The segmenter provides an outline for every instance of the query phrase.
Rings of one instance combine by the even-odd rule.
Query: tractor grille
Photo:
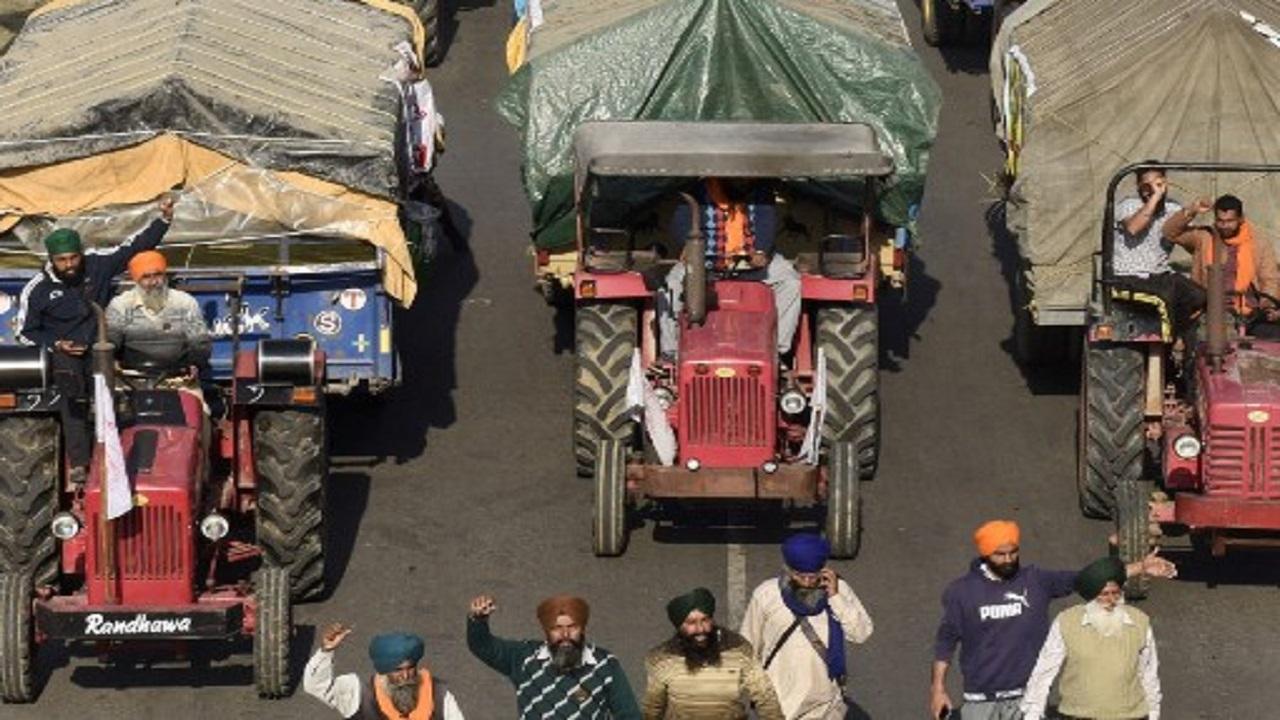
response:
[[[116,546],[116,562],[121,578],[133,580],[162,580],[184,577],[182,553],[185,545],[190,542],[185,533],[183,520],[177,508],[160,506],[142,506],[134,509],[115,521]],[[92,536],[96,546],[102,541],[96,529]],[[104,565],[99,564],[97,575],[101,578],[105,576]],[[106,559],[99,546],[97,557]]]
[[[772,404],[766,396],[766,389],[757,379],[750,377],[730,377],[696,376],[690,382],[688,433],[688,444],[703,446],[712,445],[727,447],[757,447],[767,444],[769,424],[772,420]]]
[[[1242,427],[1214,425],[1209,428],[1206,447],[1206,481],[1208,493],[1230,495],[1252,499],[1280,499],[1280,430],[1262,426]]]

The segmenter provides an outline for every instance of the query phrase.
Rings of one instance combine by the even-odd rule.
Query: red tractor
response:
[[[761,501],[779,506],[779,518],[790,508],[825,509],[825,529],[836,557],[854,557],[860,543],[860,482],[873,476],[878,460],[879,427],[877,302],[882,278],[901,286],[905,276],[905,235],[880,225],[873,216],[879,185],[893,173],[893,160],[880,150],[873,129],[860,124],[767,124],[708,122],[587,122],[575,136],[579,253],[573,280],[576,320],[575,446],[579,472],[594,479],[593,550],[599,556],[621,555],[641,501],[657,511],[704,501]],[[777,344],[778,301],[759,273],[714,267],[705,252],[701,206],[691,193],[709,178],[746,180],[766,188],[777,215],[775,249],[798,272],[799,322],[783,363]],[[683,271],[682,308],[665,323],[660,296],[672,271]],[[669,223],[683,205],[690,230],[681,244]],[[679,338],[663,337],[663,327],[675,328]]]
[[[251,639],[256,687],[262,697],[277,698],[289,693],[293,599],[317,595],[324,583],[324,488],[327,462],[322,385],[326,360],[310,340],[266,340],[240,351],[237,335],[233,383],[192,393],[183,349],[170,340],[124,348],[118,373],[114,349],[100,327],[100,341],[93,347],[95,370],[108,378],[134,506],[115,520],[107,520],[104,446],[100,437],[86,482],[69,482],[62,465],[56,391],[49,382],[48,359],[40,348],[0,347],[0,613],[0,700],[29,703],[37,694],[33,671],[39,646],[54,640],[93,645],[100,656],[151,654],[185,657],[194,652],[229,652]],[[205,403],[218,404],[227,404],[226,417],[212,419]]]
[[[1203,332],[1180,353],[1175,353],[1168,308],[1157,298],[1116,288],[1110,271],[1114,237],[1105,229],[1081,388],[1080,503],[1086,514],[1114,519],[1122,556],[1127,562],[1145,555],[1161,528],[1174,532],[1189,532],[1194,546],[1220,557],[1229,545],[1280,545],[1280,341],[1255,337],[1266,317],[1259,310],[1242,315],[1227,304],[1222,260],[1226,255],[1222,238],[1214,236],[1216,262],[1208,267],[1208,307],[1203,316]],[[1280,166],[1191,163],[1145,163],[1121,169],[1109,184],[1104,228],[1114,227],[1114,198],[1119,182],[1143,168],[1161,168],[1175,173],[1276,173]],[[1159,472],[1158,488],[1149,479],[1148,468]],[[1128,588],[1140,597],[1145,587]],[[1277,308],[1280,300],[1266,297]]]

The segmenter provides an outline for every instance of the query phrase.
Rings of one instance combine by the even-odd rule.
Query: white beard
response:
[[[140,289],[143,306],[154,313],[158,313],[162,311],[167,301],[167,294],[168,290],[167,285],[163,285],[153,290]]]
[[[1117,604],[1113,610],[1107,610],[1095,601],[1091,601],[1085,605],[1085,615],[1090,625],[1104,637],[1112,637],[1118,634],[1123,626],[1124,618],[1120,611],[1123,601]]]

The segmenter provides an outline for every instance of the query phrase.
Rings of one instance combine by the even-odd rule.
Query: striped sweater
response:
[[[677,640],[669,640],[651,651],[647,658],[648,681],[643,706],[645,720],[747,720],[747,705],[754,706],[758,720],[783,720],[784,716],[771,681],[754,655],[751,645],[739,635],[726,629],[720,629],[721,654],[719,663],[690,671]]]
[[[516,690],[517,717],[521,720],[640,720],[641,716],[633,693],[619,660],[603,648],[589,644],[585,647],[581,664],[567,673],[558,672],[551,664],[551,654],[546,643],[534,641],[515,641],[498,638],[492,634],[487,619],[469,618],[467,628],[468,647],[477,658],[509,679]]]

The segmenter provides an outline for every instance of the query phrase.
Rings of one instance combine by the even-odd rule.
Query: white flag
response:
[[[114,413],[114,404],[104,376],[95,372],[94,377],[95,411],[95,431],[97,440],[102,443],[104,449],[106,475],[104,479],[106,515],[108,519],[115,519],[127,513],[134,505],[122,447]]]
[[[813,390],[810,398],[811,418],[798,460],[799,459],[812,465],[817,465],[820,459],[821,433],[823,423],[825,419],[827,384],[827,365],[824,349],[818,348]]]

